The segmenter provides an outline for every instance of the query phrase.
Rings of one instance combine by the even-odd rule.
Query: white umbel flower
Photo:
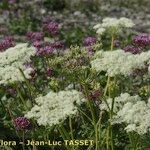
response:
[[[79,92],[75,90],[70,90],[72,91],[61,91],[57,93],[51,92],[50,92],[45,96],[41,96],[35,99],[35,100],[37,104],[25,115],[28,118],[33,118],[37,120],[37,122],[39,125],[50,126],[56,125],[65,120],[68,116],[73,115],[74,115],[77,113],[77,109],[76,105],[80,105],[81,103],[85,101],[85,100],[82,94]]]
[[[36,51],[34,47],[28,47],[28,44],[26,43],[21,43],[23,44],[19,44],[14,47],[12,47],[3,52],[0,53],[0,84],[5,84],[12,83],[18,81],[23,81],[24,79],[19,69],[21,69],[25,75],[27,77],[25,78],[30,78],[30,74],[32,70],[32,68],[27,68],[24,66],[26,62],[31,62],[30,57],[34,55]]]
[[[150,97],[147,102],[147,103],[141,99],[138,95],[132,96],[131,96],[127,93],[123,93],[125,94],[122,94],[118,97],[114,98],[114,107],[113,111],[114,113],[112,121],[113,124],[118,124],[125,123],[126,126],[125,129],[128,132],[132,132],[132,131],[136,132],[141,135],[147,133],[149,130],[150,132]],[[104,101],[100,106],[101,111],[102,110],[109,110],[107,107],[107,106]],[[110,97],[107,101],[108,104],[111,109],[113,99],[111,98]]]
[[[114,98],[114,105],[113,110],[115,113],[119,111],[123,106],[125,103],[130,102],[130,101],[135,102],[141,99],[140,98],[138,95],[134,96],[130,96],[130,94],[126,93],[121,93],[121,95],[117,97]],[[100,109],[102,110],[106,110],[109,111],[109,109],[112,109],[112,105],[113,99],[111,98],[109,98],[105,101],[107,101],[107,105],[106,102],[103,101],[100,105]]]
[[[117,33],[119,31],[123,28],[132,28],[135,24],[132,22],[133,21],[127,18],[123,17],[119,19],[115,18],[110,18],[108,17],[103,19],[101,25],[100,23],[96,25],[93,27],[96,31],[96,33],[102,35],[105,31],[113,33]]]
[[[135,25],[132,20],[124,17],[123,17],[119,19],[120,24],[122,27],[131,28]]]
[[[96,32],[97,34],[102,35],[105,31],[107,29],[103,28],[99,28]]]
[[[150,51],[144,52],[140,53],[142,54],[137,54],[135,55],[131,53],[127,52],[125,52],[122,50],[116,50],[114,51],[100,51],[96,53],[94,57],[95,59],[92,61],[91,62],[92,68],[96,70],[97,72],[106,71],[107,75],[112,77],[116,75],[122,75],[127,76],[131,74],[136,69],[141,69],[145,67],[145,63],[150,61]]]

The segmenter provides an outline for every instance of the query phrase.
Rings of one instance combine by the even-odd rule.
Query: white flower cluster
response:
[[[150,131],[150,97],[147,102],[147,103],[141,99],[138,95],[134,96],[130,96],[128,93],[124,93],[114,99],[114,111],[115,115],[113,117],[112,123],[115,124],[125,123],[126,125],[125,129],[127,132],[131,132],[134,131],[138,133],[139,134],[144,134]],[[103,102],[100,106],[101,109],[108,110],[107,105]],[[113,99],[109,98],[107,101],[109,105],[110,109],[111,108],[112,102]]]
[[[125,28],[132,28],[135,24],[132,22],[133,21],[127,18],[123,17],[119,19],[115,18],[108,18],[110,17],[103,19],[101,24],[98,24],[94,26],[94,30],[95,29],[97,30],[97,34],[98,34],[102,35],[105,31],[112,32],[118,32],[120,29]]]
[[[68,116],[75,115],[77,112],[77,106],[75,105],[79,105],[86,100],[84,99],[83,94],[75,90],[71,90],[69,91],[61,91],[57,93],[51,91],[45,96],[41,96],[35,99],[37,105],[34,106],[25,116],[28,118],[33,118],[37,120],[37,122],[39,125],[50,126],[56,125],[60,123],[65,120]]]
[[[23,81],[24,79],[19,69],[21,69],[24,73],[26,77],[26,78],[30,78],[30,75],[29,75],[32,70],[32,68],[26,68],[24,64],[27,62],[30,62],[30,57],[35,54],[36,51],[34,47],[28,47],[28,44],[26,43],[21,43],[23,44],[19,44],[14,47],[12,47],[3,52],[0,53],[0,84],[5,84],[12,83],[16,81]]]
[[[124,50],[116,50],[114,51],[99,51],[95,54],[94,58],[96,58],[92,61],[91,62],[92,68],[99,72],[104,71],[106,71],[107,75],[112,77],[116,75],[122,75],[127,76],[131,74],[135,69],[141,69],[145,67],[145,63],[150,61],[150,51],[144,52],[143,52],[139,54],[134,55],[134,54],[127,52],[122,51]]]
[[[116,113],[121,109],[122,109],[123,105],[128,102],[131,102],[132,100],[133,103],[139,101],[140,99],[140,97],[138,95],[134,96],[130,96],[130,94],[126,93],[121,93],[121,95],[117,97],[114,98],[114,101],[113,112]],[[108,110],[113,108],[112,107],[113,98],[108,98],[106,101],[107,101],[107,105],[105,101],[103,101],[100,105],[100,109],[102,110],[105,110],[110,111]]]

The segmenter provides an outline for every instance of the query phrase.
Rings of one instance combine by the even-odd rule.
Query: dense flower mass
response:
[[[138,45],[139,46],[146,46],[150,45],[150,34],[145,34],[147,33],[143,34],[145,33],[135,36],[133,40],[134,44]]]
[[[127,76],[131,74],[136,69],[140,69],[145,67],[145,63],[150,61],[150,51],[140,53],[140,54],[135,55],[128,52],[124,52],[123,50],[116,50],[114,51],[98,51],[95,55],[95,59],[91,62],[92,68],[99,72],[104,71],[106,71],[107,75],[113,77],[111,76],[119,75],[123,75]]]
[[[141,52],[142,51],[141,48],[133,46],[134,45],[129,45],[125,47],[122,49],[126,52],[131,52],[133,54],[137,54]]]
[[[116,113],[121,109],[122,109],[123,105],[128,102],[130,101],[135,102],[141,99],[140,98],[138,95],[134,96],[130,96],[130,94],[126,93],[121,93],[120,96],[116,97],[113,99],[114,98],[109,98],[105,101],[107,101],[107,105],[104,101],[100,104],[100,109],[103,110],[109,111],[109,109],[112,109],[112,103],[114,100],[113,112]]]
[[[86,38],[85,38],[83,42],[84,46],[91,46],[95,44],[96,44],[97,40],[95,37],[88,37]]]
[[[0,84],[6,84],[11,83],[17,81],[23,81],[24,79],[22,75],[21,74],[20,69],[21,69],[26,77],[26,78],[30,78],[30,74],[32,70],[32,68],[28,67],[27,69],[24,63],[32,61],[30,59],[31,55],[32,57],[35,53],[35,48],[33,47],[28,47],[28,44],[26,43],[22,43],[24,44],[19,44],[14,47],[10,48],[5,51],[1,53],[0,54]]]
[[[26,130],[30,128],[31,127],[31,123],[30,122],[27,118],[23,117],[19,117],[15,119],[14,118],[14,123],[15,127],[19,130]]]
[[[52,53],[60,50],[63,50],[65,47],[65,45],[63,41],[56,41],[52,43],[48,42],[35,41],[33,44],[35,48],[36,46],[37,50],[37,56],[42,56],[52,54],[54,54]]]
[[[39,49],[38,50],[36,54],[38,56],[42,56],[50,54],[53,54],[54,50],[55,49],[51,46],[47,46],[43,47]]]
[[[27,35],[26,35],[28,40],[32,42],[39,41],[43,41],[44,39],[44,33],[42,32],[28,32]]]
[[[147,102],[146,102],[139,97],[138,95],[134,96],[130,96],[128,93],[124,93],[114,99],[114,109],[115,114],[112,121],[114,124],[119,123],[125,123],[126,125],[125,130],[128,132],[134,131],[138,133],[139,134],[144,134],[148,132],[146,131],[150,131],[150,97]],[[107,105],[103,102],[100,106],[101,109],[108,110]],[[107,101],[110,108],[111,108],[113,99],[111,98],[110,97]]]
[[[55,41],[55,42],[50,44],[51,47],[55,49],[64,49],[65,45],[63,41]]]
[[[0,52],[3,51],[4,51],[9,48],[14,46],[13,38],[11,37],[6,37],[1,41],[0,42]]]
[[[33,45],[35,48],[40,49],[43,45],[43,41],[35,41],[34,40]]]
[[[54,36],[58,35],[59,31],[59,24],[57,22],[51,21],[52,22],[48,22],[44,23],[43,28],[43,30],[47,32],[51,35]]]
[[[119,19],[115,18],[108,18],[110,17],[103,19],[101,24],[98,24],[94,26],[94,29],[96,29],[97,34],[103,35],[102,34],[107,31],[108,32],[115,33],[119,31],[121,30],[119,29],[126,28],[131,28],[135,25],[134,24],[130,19],[123,17]]]
[[[50,92],[45,96],[41,96],[35,99],[37,105],[34,106],[26,115],[27,118],[35,118],[37,121],[39,125],[50,126],[58,124],[62,121],[64,121],[67,117],[71,115],[75,115],[77,113],[77,109],[76,104],[79,105],[86,100],[84,99],[83,95],[80,92],[73,90],[69,91],[61,91],[57,93],[51,92]]]

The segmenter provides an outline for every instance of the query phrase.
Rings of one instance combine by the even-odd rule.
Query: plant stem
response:
[[[106,138],[107,136],[106,141],[106,149],[109,150],[109,140],[111,140],[111,149],[114,150],[113,138],[113,134],[111,122],[113,114],[113,110],[114,100],[114,98],[111,105],[111,108],[109,108],[109,106],[106,101],[105,101],[108,107],[109,111],[109,116],[110,120],[109,125],[107,129],[107,133]],[[104,91],[104,95],[105,97],[108,91],[109,91],[109,98],[110,96],[110,87],[109,86],[111,77],[109,76],[108,76],[106,85]],[[113,51],[114,41],[114,35],[112,35],[111,38],[111,43],[110,50]]]
[[[16,90],[21,100],[24,107],[26,107],[27,110],[28,108],[28,106],[27,108],[26,103],[18,87],[19,86],[16,86]]]
[[[109,127],[107,127],[106,136],[106,150],[109,150]]]
[[[30,97],[32,104],[33,104],[32,98],[33,96],[34,90],[32,86],[28,80],[25,76],[24,72],[20,69],[19,69],[25,81],[26,85],[27,86],[29,91]]]
[[[74,137],[73,134],[72,121],[70,116],[69,119],[69,125],[71,133],[71,138],[73,141]]]
[[[104,96],[106,96],[109,86],[110,81],[110,77],[108,75],[107,81],[104,92]]]
[[[78,106],[78,110],[89,120],[92,125],[93,123],[93,122],[91,118],[86,115],[86,113],[84,113]]]
[[[70,130],[71,134],[70,132],[71,136],[71,140],[74,140],[73,132],[72,123],[71,117],[69,115],[69,124]],[[74,150],[74,146],[73,144],[73,148]]]
[[[70,138],[70,136],[69,138],[67,133],[66,135],[66,132],[64,128],[65,127],[59,126],[58,129],[64,141],[65,140],[67,139],[68,141]],[[71,149],[66,145],[66,149],[69,150]]]
[[[25,131],[23,131],[22,136],[23,143],[22,146],[23,150],[25,150]]]
[[[109,50],[113,51],[114,45],[114,35],[112,35],[111,40],[111,49]]]
[[[133,150],[136,150],[136,143],[132,134],[133,133],[128,133],[129,139]]]

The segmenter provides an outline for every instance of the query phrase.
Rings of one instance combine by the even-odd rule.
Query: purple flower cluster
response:
[[[44,47],[43,47],[39,49],[38,48],[37,55],[38,56],[45,56],[43,55],[53,54],[54,50],[55,49],[50,46],[46,46]]]
[[[138,35],[133,38],[134,45],[135,44],[138,46],[146,46],[150,45],[150,34],[143,33],[143,34]]]
[[[97,39],[94,37],[88,37],[83,40],[83,44],[88,51],[90,55],[91,53],[91,56],[94,52],[92,47],[95,43],[96,45]]]
[[[83,42],[84,46],[91,46],[95,44],[96,44],[97,40],[95,37],[88,37],[86,38],[85,38]]]
[[[28,32],[27,35],[26,35],[28,40],[32,42],[41,41],[45,40],[44,39],[44,33],[42,32]]]
[[[0,43],[0,52],[4,51],[9,48],[14,46],[14,42],[12,37],[5,37]]]
[[[30,122],[27,118],[23,117],[19,117],[15,119],[14,118],[14,123],[15,127],[19,130],[26,130],[30,128],[31,127],[31,123]]]
[[[129,45],[125,47],[122,49],[126,52],[129,52],[133,54],[136,54],[141,53],[142,49],[133,45]]]
[[[132,45],[129,45],[123,48],[124,51],[127,52],[131,52],[132,54],[136,54],[141,53],[144,46],[149,46],[150,44],[150,34],[143,33],[141,34],[140,34],[134,37],[133,40]]]
[[[55,36],[59,34],[59,24],[56,22],[50,20],[50,22],[46,21],[48,22],[44,22],[43,26],[43,30],[47,32],[52,36]]]
[[[33,44],[34,47],[38,49],[40,49],[42,47],[43,43],[43,41],[34,41]]]
[[[54,51],[60,49],[58,50],[63,49],[65,48],[64,42],[62,41],[56,41],[52,43],[46,42],[44,40],[44,32],[48,32],[50,35],[54,36],[58,34],[59,32],[59,24],[55,22],[50,18],[52,17],[48,17],[43,20],[43,32],[29,32],[26,34],[27,38],[32,44],[36,49],[37,47],[37,51],[36,55],[39,56],[43,56],[51,54],[53,54]]]
[[[52,43],[48,43],[44,42],[46,43],[41,43],[36,41],[36,43],[34,43],[34,46],[38,49],[37,52],[37,56],[41,56],[50,54],[54,54],[52,53],[56,50],[64,49],[65,46],[63,41],[56,41]]]
[[[65,45],[63,41],[57,41],[55,42],[50,44],[52,48],[57,49],[64,49]]]
[[[37,52],[36,55],[38,56],[45,55],[52,52],[52,48],[48,46],[44,46],[44,33],[42,32],[28,32],[26,35],[28,40],[32,43],[35,48],[37,48]]]

